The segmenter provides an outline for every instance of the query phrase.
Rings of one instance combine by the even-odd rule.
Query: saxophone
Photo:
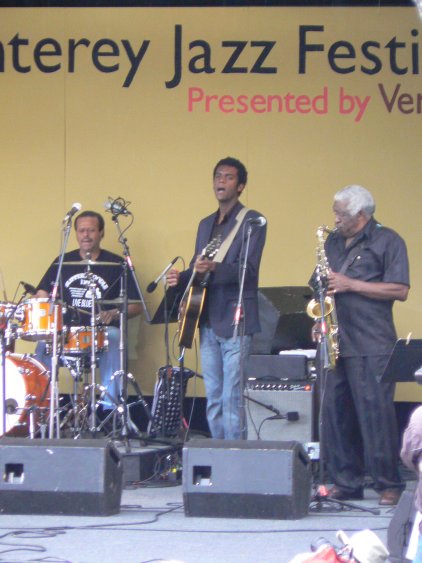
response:
[[[335,231],[323,225],[318,228],[316,233],[317,239],[317,251],[316,249],[317,263],[316,268],[310,284],[314,292],[315,298],[308,303],[306,312],[311,318],[320,323],[321,333],[325,337],[326,349],[324,364],[324,368],[334,369],[339,354],[338,331],[338,324],[334,297],[326,296],[327,291],[328,279],[330,268],[325,250],[325,241],[324,234]]]

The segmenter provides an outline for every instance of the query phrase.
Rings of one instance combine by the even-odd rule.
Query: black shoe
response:
[[[363,489],[359,489],[355,491],[348,492],[341,489],[334,485],[328,492],[328,498],[335,500],[345,501],[350,500],[363,500],[364,496]]]

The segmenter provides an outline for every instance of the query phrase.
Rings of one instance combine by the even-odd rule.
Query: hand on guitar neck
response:
[[[196,258],[193,268],[194,271],[191,283],[194,277],[198,277],[200,281],[204,279],[207,280],[209,276],[205,275],[214,271],[215,271],[217,263],[213,261],[213,258],[221,244],[221,238],[218,237],[210,242]],[[178,286],[180,274],[179,270],[173,268],[167,272],[166,280],[169,287],[173,287]]]
[[[205,257],[201,254],[202,255],[198,255],[194,264],[194,271],[197,273],[196,278],[199,283],[204,282],[202,281],[208,279],[207,273],[208,274],[216,270],[216,263],[209,259]],[[171,269],[167,274],[167,283],[169,287],[174,287],[178,285],[179,281],[180,272],[176,269]]]

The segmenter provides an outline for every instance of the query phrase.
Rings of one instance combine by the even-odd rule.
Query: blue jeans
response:
[[[245,420],[243,414],[243,393],[244,383],[240,381],[241,377],[241,359],[244,363],[248,355],[252,336],[237,337],[235,341],[231,338],[218,337],[210,327],[200,327],[200,340],[201,362],[207,398],[207,418],[212,437],[218,439],[240,439],[245,430]]]
[[[101,384],[105,389],[107,393],[101,401],[104,410],[112,409],[118,402],[120,391],[120,377],[113,378],[113,374],[120,371],[120,359],[119,348],[120,336],[119,329],[113,326],[107,326],[108,344],[108,349],[98,353]],[[46,353],[46,341],[39,341],[37,344],[35,354],[36,359],[41,362],[51,371],[51,355]]]

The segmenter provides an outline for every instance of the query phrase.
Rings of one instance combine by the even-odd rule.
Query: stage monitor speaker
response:
[[[289,286],[283,287],[258,288],[258,296],[259,317],[261,326],[261,332],[255,334],[252,340],[250,354],[277,354],[280,350],[301,349],[312,349],[316,347],[311,338],[311,331],[314,321],[306,313],[307,304],[312,298],[312,292],[308,286]]]
[[[309,459],[302,446],[297,442],[252,441],[237,440],[195,440],[187,443],[183,449],[183,492],[185,515],[191,516],[274,519],[298,519],[307,515],[309,507],[311,487],[311,475]]]
[[[119,512],[122,490],[123,467],[120,454],[112,442],[105,440],[82,440],[60,439],[49,440],[43,439],[31,440],[23,438],[1,438],[0,445],[0,513],[13,514],[58,514],[81,515],[111,515]]]
[[[415,492],[408,490],[403,492],[395,509],[388,528],[387,537],[387,546],[390,553],[388,560],[392,563],[410,563],[411,559],[407,559],[406,555],[409,545],[410,538],[415,520],[416,515],[415,500]]]
[[[295,440],[303,444],[316,441],[317,437],[317,426],[314,389],[313,384],[304,382],[303,384],[281,384],[276,382],[264,384],[249,382],[245,394],[245,400],[248,434],[248,439],[276,440],[278,441]],[[280,413],[283,418],[278,417],[276,412]]]

